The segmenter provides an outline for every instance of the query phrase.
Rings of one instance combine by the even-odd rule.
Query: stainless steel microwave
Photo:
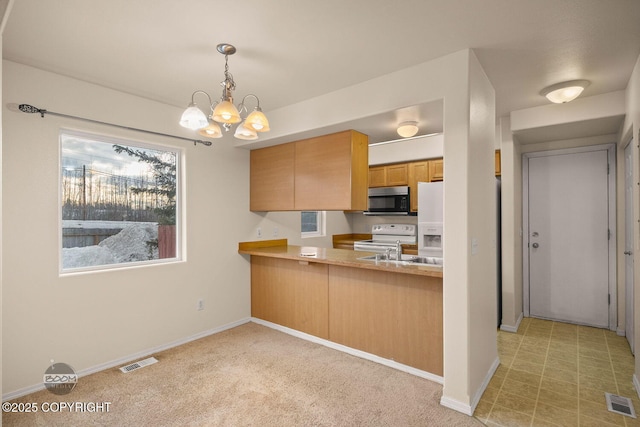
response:
[[[368,210],[364,212],[367,215],[410,215],[410,194],[408,186],[395,186],[393,187],[387,187],[369,188],[368,193]]]

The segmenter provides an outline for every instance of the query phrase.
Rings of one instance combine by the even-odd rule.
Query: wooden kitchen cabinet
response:
[[[408,185],[408,165],[405,163],[401,164],[396,164],[387,166],[387,186],[403,186]]]
[[[368,171],[368,136],[351,130],[250,151],[250,210],[257,211],[345,210],[350,211],[362,211],[367,209]]]
[[[294,173],[295,145],[290,143],[250,151],[250,211],[269,211],[294,210]]]
[[[343,210],[362,211],[367,209],[368,195],[368,137],[361,133],[352,130],[303,140],[295,142],[294,210]]]
[[[386,186],[386,167],[384,166],[369,167],[369,188],[382,187]]]
[[[439,376],[443,376],[443,306],[442,277],[406,274],[395,271],[384,271],[288,258],[251,255],[251,316],[280,325],[429,372]],[[341,254],[339,262],[343,263],[345,259]]]
[[[410,204],[411,212],[418,212],[418,182],[430,182],[429,173],[429,161],[425,160],[425,161],[412,162],[408,164],[408,184],[410,188]]]
[[[251,257],[251,316],[301,331],[325,339],[329,339],[328,328],[328,265],[324,264],[265,257]]]
[[[369,168],[369,188],[391,186],[405,186],[409,184],[408,171],[408,163],[398,163],[400,164],[395,164],[379,166],[374,166]]]
[[[331,341],[370,353],[441,376],[443,372],[443,334],[442,281],[437,279],[393,273],[331,265],[329,272],[329,328]]]
[[[444,176],[443,169],[443,159],[442,158],[429,161],[429,182],[443,181]]]

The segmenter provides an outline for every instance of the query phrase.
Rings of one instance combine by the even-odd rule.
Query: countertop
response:
[[[329,264],[399,273],[443,278],[443,268],[437,266],[417,265],[398,265],[393,262],[359,260],[359,258],[374,254],[375,253],[343,249],[325,248],[288,245],[286,239],[268,241],[246,242],[239,243],[239,253],[251,255],[296,260],[304,262]]]

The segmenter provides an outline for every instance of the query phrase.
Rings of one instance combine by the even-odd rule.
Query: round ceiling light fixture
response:
[[[552,85],[545,88],[539,93],[550,101],[554,103],[567,103],[577,98],[590,83],[588,80],[573,80]]]
[[[396,131],[401,137],[406,138],[416,135],[419,129],[416,121],[407,121],[400,123]]]

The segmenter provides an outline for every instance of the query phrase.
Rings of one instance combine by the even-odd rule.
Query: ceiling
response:
[[[640,51],[640,1],[636,0],[373,0],[269,0],[248,0],[232,3],[215,0],[55,0],[14,0],[3,35],[3,58],[184,108],[194,90],[203,89],[218,98],[224,69],[224,57],[216,51],[216,45],[223,42],[235,45],[238,53],[229,57],[229,68],[237,85],[236,102],[242,94],[257,93],[264,112],[312,98],[467,48],[473,49],[496,91],[497,117],[508,115],[512,111],[546,104],[539,92],[545,86],[567,80],[588,79],[591,83],[582,96],[591,96],[625,89]],[[415,117],[423,134],[443,131],[441,102],[408,107],[344,125],[368,134],[372,142],[394,139],[397,122]]]

